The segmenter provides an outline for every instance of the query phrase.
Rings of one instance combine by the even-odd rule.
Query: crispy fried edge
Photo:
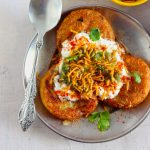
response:
[[[108,104],[113,107],[122,108],[131,108],[136,107],[136,106],[144,101],[148,94],[150,89],[150,70],[148,65],[140,58],[138,58],[127,54],[123,56],[124,60],[129,71],[129,72],[133,72],[136,71],[140,73],[141,79],[141,83],[139,84],[134,82],[134,81],[131,83],[130,84],[129,90],[127,92],[125,85],[122,88],[119,94],[116,98],[104,101]]]
[[[115,40],[115,35],[113,30],[111,26],[104,16],[98,11],[93,9],[78,9],[73,11],[68,15],[65,18],[62,22],[60,26],[57,31],[57,38],[56,36],[57,42],[57,47],[60,51],[61,49],[61,43],[63,42],[71,36],[73,35],[71,31],[69,30],[71,29],[76,31],[79,32],[84,31],[82,30],[90,31],[90,29],[94,27],[94,28],[97,27],[101,30],[102,30],[102,37],[110,39]],[[72,20],[76,18],[81,18],[83,15],[86,18],[90,18],[90,20],[85,20],[84,22],[86,23],[80,22],[74,22],[77,20]],[[101,20],[99,23],[97,18],[94,18],[94,21],[97,21],[96,24],[93,24],[93,17],[95,17],[95,16],[100,18]],[[103,31],[104,29],[104,33]]]
[[[62,120],[66,120],[73,121],[81,118],[82,117],[86,117],[95,110],[96,106],[97,106],[98,102],[97,100],[80,100],[75,104],[75,108],[69,108],[65,110],[61,110],[60,108],[61,104],[69,103],[68,101],[66,102],[61,102],[58,98],[55,93],[51,94],[50,93],[47,88],[46,86],[46,82],[47,78],[49,80],[51,75],[53,74],[54,70],[57,66],[57,65],[53,66],[52,66],[48,72],[46,74],[41,80],[40,85],[40,93],[42,102],[48,111],[57,118],[61,119]]]

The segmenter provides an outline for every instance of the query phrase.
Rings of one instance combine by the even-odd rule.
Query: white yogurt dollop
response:
[[[58,75],[57,74],[54,78],[54,91],[60,91],[64,94],[62,96],[61,93],[59,93],[57,94],[59,98],[59,99],[63,101],[64,100],[68,100],[74,102],[72,101],[77,101],[78,99],[78,97],[74,95],[72,96],[73,91],[69,90],[67,91],[64,89],[68,86],[67,85],[63,83],[64,84],[60,84],[59,81],[60,76]]]

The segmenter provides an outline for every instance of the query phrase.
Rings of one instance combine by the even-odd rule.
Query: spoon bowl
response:
[[[31,22],[36,29],[39,34],[45,34],[46,32],[50,30],[57,25],[58,21],[60,20],[62,8],[62,1],[60,0],[31,0],[29,8],[29,17]],[[42,36],[44,35],[40,35]]]

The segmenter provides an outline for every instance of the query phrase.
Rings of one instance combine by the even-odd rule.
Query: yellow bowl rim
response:
[[[114,2],[120,5],[125,6],[135,6],[140,5],[148,1],[149,0],[143,0],[135,2],[130,3],[132,2],[122,2],[119,0],[111,0]]]

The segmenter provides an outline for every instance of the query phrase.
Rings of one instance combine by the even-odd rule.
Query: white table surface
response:
[[[29,0],[0,0],[0,150],[79,150],[84,149],[89,150],[93,149],[94,150],[150,150],[150,114],[147,118],[140,126],[133,131],[127,135],[123,137],[116,140],[104,143],[94,144],[90,144],[75,142],[64,138],[58,135],[49,129],[37,118],[31,127],[26,133],[22,132],[17,120],[18,110],[24,97],[24,92],[22,82],[22,67],[25,53],[28,45],[35,31],[29,21],[28,16],[28,8]],[[70,1],[72,5],[76,5],[80,0],[63,0],[64,3],[63,8],[68,8],[68,1]],[[148,11],[150,8],[149,2],[141,7],[145,7],[144,11]],[[147,17],[149,16],[149,18],[147,18],[145,26],[147,27],[150,25],[150,12]],[[90,3],[92,0],[82,0],[81,4]],[[107,5],[109,0],[97,0],[97,2],[101,1]],[[135,8],[128,8],[128,11],[131,12]],[[113,3],[112,6],[119,7]],[[140,6],[138,9],[140,10]],[[124,10],[124,8],[121,9]]]

